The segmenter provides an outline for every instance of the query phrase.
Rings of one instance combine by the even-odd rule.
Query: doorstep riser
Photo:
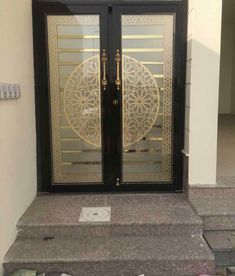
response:
[[[45,226],[23,227],[18,229],[18,239],[25,239],[30,238],[41,239],[46,237],[63,238],[69,237],[70,238],[75,238],[87,236],[94,237],[136,236],[158,236],[167,235],[171,236],[184,235],[202,235],[203,230],[201,225],[122,225],[124,226],[116,225],[107,225],[103,226]]]
[[[204,273],[211,274],[215,273],[214,261],[210,260],[186,261],[187,260],[181,261],[174,260],[168,261],[146,261],[137,260],[133,261],[111,262],[103,262],[101,261],[93,263],[92,262],[76,263],[68,263],[63,262],[59,263],[7,263],[4,264],[5,276],[9,276],[10,273],[19,269],[31,269],[36,270],[40,272],[46,272],[47,276],[53,273],[53,276],[58,276],[63,272],[76,276],[135,276],[143,274],[147,276],[197,276]]]
[[[226,251],[224,251],[219,252],[213,252],[214,256],[215,256],[216,266],[220,267],[224,267],[235,266],[235,251],[229,251],[231,252]]]
[[[223,231],[230,230],[235,230],[235,215],[217,215],[219,216],[213,215],[215,216],[202,216],[203,222],[203,227],[204,231],[214,231],[219,230]]]
[[[213,188],[189,188],[188,195],[190,199],[194,200],[199,198],[200,199],[204,198],[205,199],[217,198],[220,199],[234,198],[235,196],[235,184],[233,188],[228,187],[222,188],[224,187],[218,188],[218,186],[217,186]]]

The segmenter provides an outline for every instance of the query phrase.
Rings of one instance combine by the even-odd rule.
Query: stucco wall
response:
[[[34,100],[33,58],[32,40],[31,0],[0,0],[0,35],[1,39],[0,48],[0,59],[1,63],[0,70],[0,82],[7,82],[20,83],[23,96],[18,100],[14,101],[0,101],[0,127],[1,131],[0,140],[0,166],[1,170],[0,177],[0,275],[2,275],[2,261],[5,254],[15,239],[16,233],[16,223],[19,218],[32,201],[36,194],[36,142]]]
[[[220,56],[222,9],[222,0],[189,0],[189,7],[188,50],[187,75],[187,81],[186,85],[187,101],[188,111],[186,108],[186,123],[185,140],[185,150],[189,152],[189,185],[202,184],[216,184],[216,166],[217,144],[217,119],[218,109],[219,87]]]

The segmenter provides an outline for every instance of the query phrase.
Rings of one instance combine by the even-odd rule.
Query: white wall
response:
[[[235,41],[235,25],[231,23],[224,23],[222,26],[221,50],[221,58],[220,77],[220,81],[219,104],[219,113],[222,114],[228,114],[232,112],[232,92],[234,92],[233,83],[233,74],[235,74],[235,66],[234,61],[235,51],[234,53],[235,47],[234,43]]]
[[[221,35],[222,7],[222,0],[190,0],[189,11],[189,23],[188,40],[189,44],[187,74],[187,84],[186,84],[188,107],[189,105],[188,126],[189,129],[185,131],[185,150],[189,152],[189,185],[202,184],[216,184],[217,126],[218,102],[219,92],[220,47]]]
[[[0,35],[1,39],[0,48],[0,59],[1,63],[0,70],[0,82],[9,82],[20,83],[22,91],[22,96],[19,100],[13,101],[0,101],[0,127],[1,131],[0,140],[0,166],[1,170],[0,177],[0,276],[3,273],[1,265],[4,256],[16,237],[16,223],[19,218],[32,201],[36,194],[36,152],[34,96],[33,62],[32,37],[31,0],[0,0]]]

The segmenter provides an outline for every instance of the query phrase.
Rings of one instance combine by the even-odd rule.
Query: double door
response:
[[[184,119],[183,121],[184,91],[183,87],[184,75],[184,32],[182,15],[184,15],[184,3],[177,4],[123,5],[65,5],[42,6],[40,12],[34,12],[35,21],[40,18],[44,22],[40,27],[38,21],[35,25],[36,32],[44,25],[45,39],[43,48],[39,47],[37,37],[34,46],[39,49],[36,64],[40,70],[46,65],[46,76],[38,78],[39,82],[45,79],[45,94],[40,99],[39,113],[46,118],[38,124],[43,129],[40,133],[40,145],[43,150],[41,154],[41,177],[52,191],[82,190],[89,191],[100,190],[104,191],[162,189],[180,190],[182,186],[182,158]],[[40,55],[44,48],[46,60]]]

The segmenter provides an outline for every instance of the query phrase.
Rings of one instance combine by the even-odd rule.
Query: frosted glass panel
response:
[[[172,103],[173,56],[174,15],[122,15],[122,75],[123,85],[122,89],[123,103],[123,183],[137,183],[144,182],[148,183],[159,182],[170,182],[172,179]]]
[[[100,74],[100,60],[99,56],[100,50],[100,20],[98,15],[79,15],[75,16],[47,16],[48,30],[48,41],[50,73],[50,90],[51,112],[52,137],[53,159],[53,176],[55,184],[65,184],[74,183],[85,184],[102,182],[102,162],[101,139]]]

